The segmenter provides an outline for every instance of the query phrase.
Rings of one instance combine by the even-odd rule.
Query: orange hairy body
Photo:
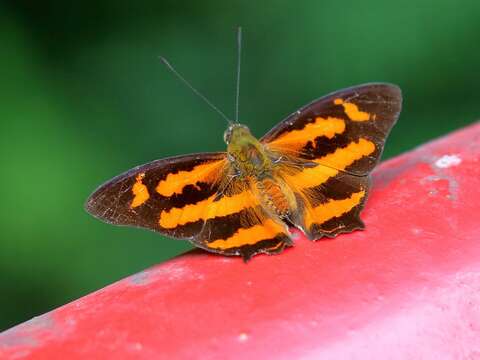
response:
[[[286,217],[290,214],[291,210],[291,205],[288,199],[281,186],[278,182],[271,178],[268,178],[257,182],[257,188],[261,197],[261,201],[267,209],[274,213],[280,217]]]
[[[273,218],[278,218],[282,219],[287,218],[296,210],[297,206],[294,194],[292,190],[283,180],[278,174],[277,170],[279,166],[283,165],[281,161],[258,141],[244,125],[236,124],[228,128],[225,135],[228,145],[228,156],[231,166],[235,171],[235,175],[244,180],[248,184],[262,206]]]

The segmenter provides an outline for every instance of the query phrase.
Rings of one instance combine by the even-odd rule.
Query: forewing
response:
[[[202,153],[182,156],[159,160],[140,166],[118,176],[99,187],[88,199],[85,208],[89,213],[107,223],[140,227],[160,232],[167,235],[178,238],[190,238],[200,232],[208,218],[207,208],[214,201],[228,167],[225,153]]]
[[[402,100],[400,89],[395,85],[379,83],[372,83],[346,89],[330,94],[311,103],[291,115],[266,134],[261,140],[271,151],[307,160],[321,161],[323,165],[348,172],[357,175],[367,175],[378,162],[382,153],[385,140],[400,113]],[[328,156],[340,152],[349,156]],[[349,162],[353,156],[355,161]]]

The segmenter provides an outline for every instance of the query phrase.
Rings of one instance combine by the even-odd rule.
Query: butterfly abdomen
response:
[[[292,208],[291,203],[282,185],[280,184],[272,178],[265,178],[257,182],[257,189],[260,197],[263,204],[269,211],[274,213],[280,217],[287,217],[290,215]]]

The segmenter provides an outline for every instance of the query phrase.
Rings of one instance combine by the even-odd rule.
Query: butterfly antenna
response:
[[[164,57],[160,56],[159,57],[160,59],[171,72],[176,76],[189,88],[206,103],[215,111],[226,120],[229,124],[233,122],[219,109],[212,103],[202,94],[187,81]]]
[[[237,68],[236,89],[235,110],[235,122],[238,123],[239,119],[239,103],[240,87],[240,83],[241,61],[242,39],[242,28],[238,26],[237,35]]]

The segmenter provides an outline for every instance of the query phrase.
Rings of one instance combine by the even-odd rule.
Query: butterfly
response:
[[[224,134],[227,150],[223,152],[201,153],[161,159],[132,169],[100,186],[86,201],[86,211],[106,223],[146,228],[174,238],[185,239],[197,247],[224,255],[239,255],[246,261],[258,253],[276,254],[293,245],[289,227],[298,227],[311,241],[365,228],[359,216],[367,198],[370,186],[369,174],[379,161],[385,141],[401,110],[402,96],[399,86],[383,83],[369,83],[334,92],[303,107],[286,118],[260,139],[256,139],[245,125],[235,122],[231,122]]]

